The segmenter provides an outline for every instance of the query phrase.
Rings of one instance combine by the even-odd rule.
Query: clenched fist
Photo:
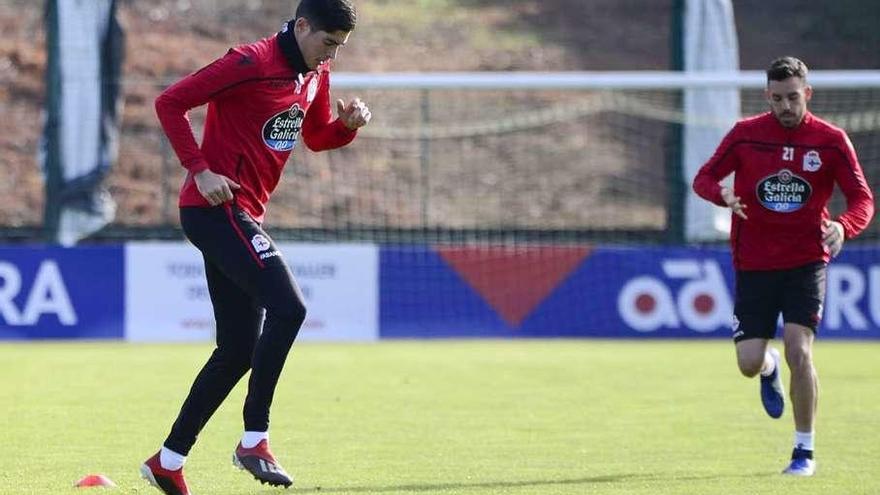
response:
[[[355,130],[364,126],[370,121],[371,115],[369,108],[359,98],[355,98],[346,105],[343,100],[337,100],[337,114],[348,129]]]

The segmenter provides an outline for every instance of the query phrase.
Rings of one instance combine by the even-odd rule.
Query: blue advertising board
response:
[[[733,272],[727,248],[701,248],[588,246],[444,247],[406,245],[381,247],[379,258],[379,338],[527,337],[674,338],[730,338],[733,306]],[[126,316],[125,264],[124,246],[65,248],[48,247],[0,247],[0,340],[35,339],[122,339],[125,335]],[[819,337],[839,339],[880,339],[880,247],[871,245],[850,245],[828,268],[826,299]]]
[[[0,340],[33,339],[122,339],[124,326],[124,283],[123,250],[122,246],[65,248],[37,246],[0,247]]]
[[[381,338],[477,337],[731,338],[734,278],[727,247],[559,247],[537,246],[509,248],[457,248],[400,246],[383,248],[380,257],[380,334]],[[826,303],[820,335],[824,338],[857,339],[880,339],[880,249],[876,246],[850,246],[829,266]]]

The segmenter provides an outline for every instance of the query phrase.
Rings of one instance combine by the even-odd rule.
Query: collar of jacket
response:
[[[290,66],[296,73],[305,75],[309,70],[304,59],[293,32],[293,26],[295,21],[292,20],[284,24],[284,25],[278,34],[277,39],[281,50],[285,58]]]

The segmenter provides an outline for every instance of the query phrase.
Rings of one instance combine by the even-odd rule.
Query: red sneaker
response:
[[[233,464],[240,469],[248,471],[256,479],[262,483],[274,486],[290,487],[294,481],[278,463],[269,449],[267,440],[263,439],[254,448],[244,448],[240,442],[233,455]]]
[[[163,469],[160,463],[160,455],[158,452],[146,461],[140,468],[142,478],[146,480],[152,485],[167,495],[191,495],[183,476],[183,468],[174,471]]]

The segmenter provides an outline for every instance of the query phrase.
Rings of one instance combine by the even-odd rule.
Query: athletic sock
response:
[[[186,457],[163,446],[160,451],[160,464],[163,469],[174,471],[181,469],[186,461]]]
[[[241,439],[241,443],[244,448],[252,448],[256,446],[261,441],[265,439],[268,440],[268,432],[263,432],[245,431]]]
[[[806,432],[795,431],[794,447],[798,449],[812,451],[814,450],[814,431]]]
[[[765,355],[765,362],[769,359],[772,364],[773,362],[773,366],[767,370],[763,370],[760,372],[761,376],[767,377],[769,376],[775,371],[776,367],[776,362],[773,358],[768,351]]]

